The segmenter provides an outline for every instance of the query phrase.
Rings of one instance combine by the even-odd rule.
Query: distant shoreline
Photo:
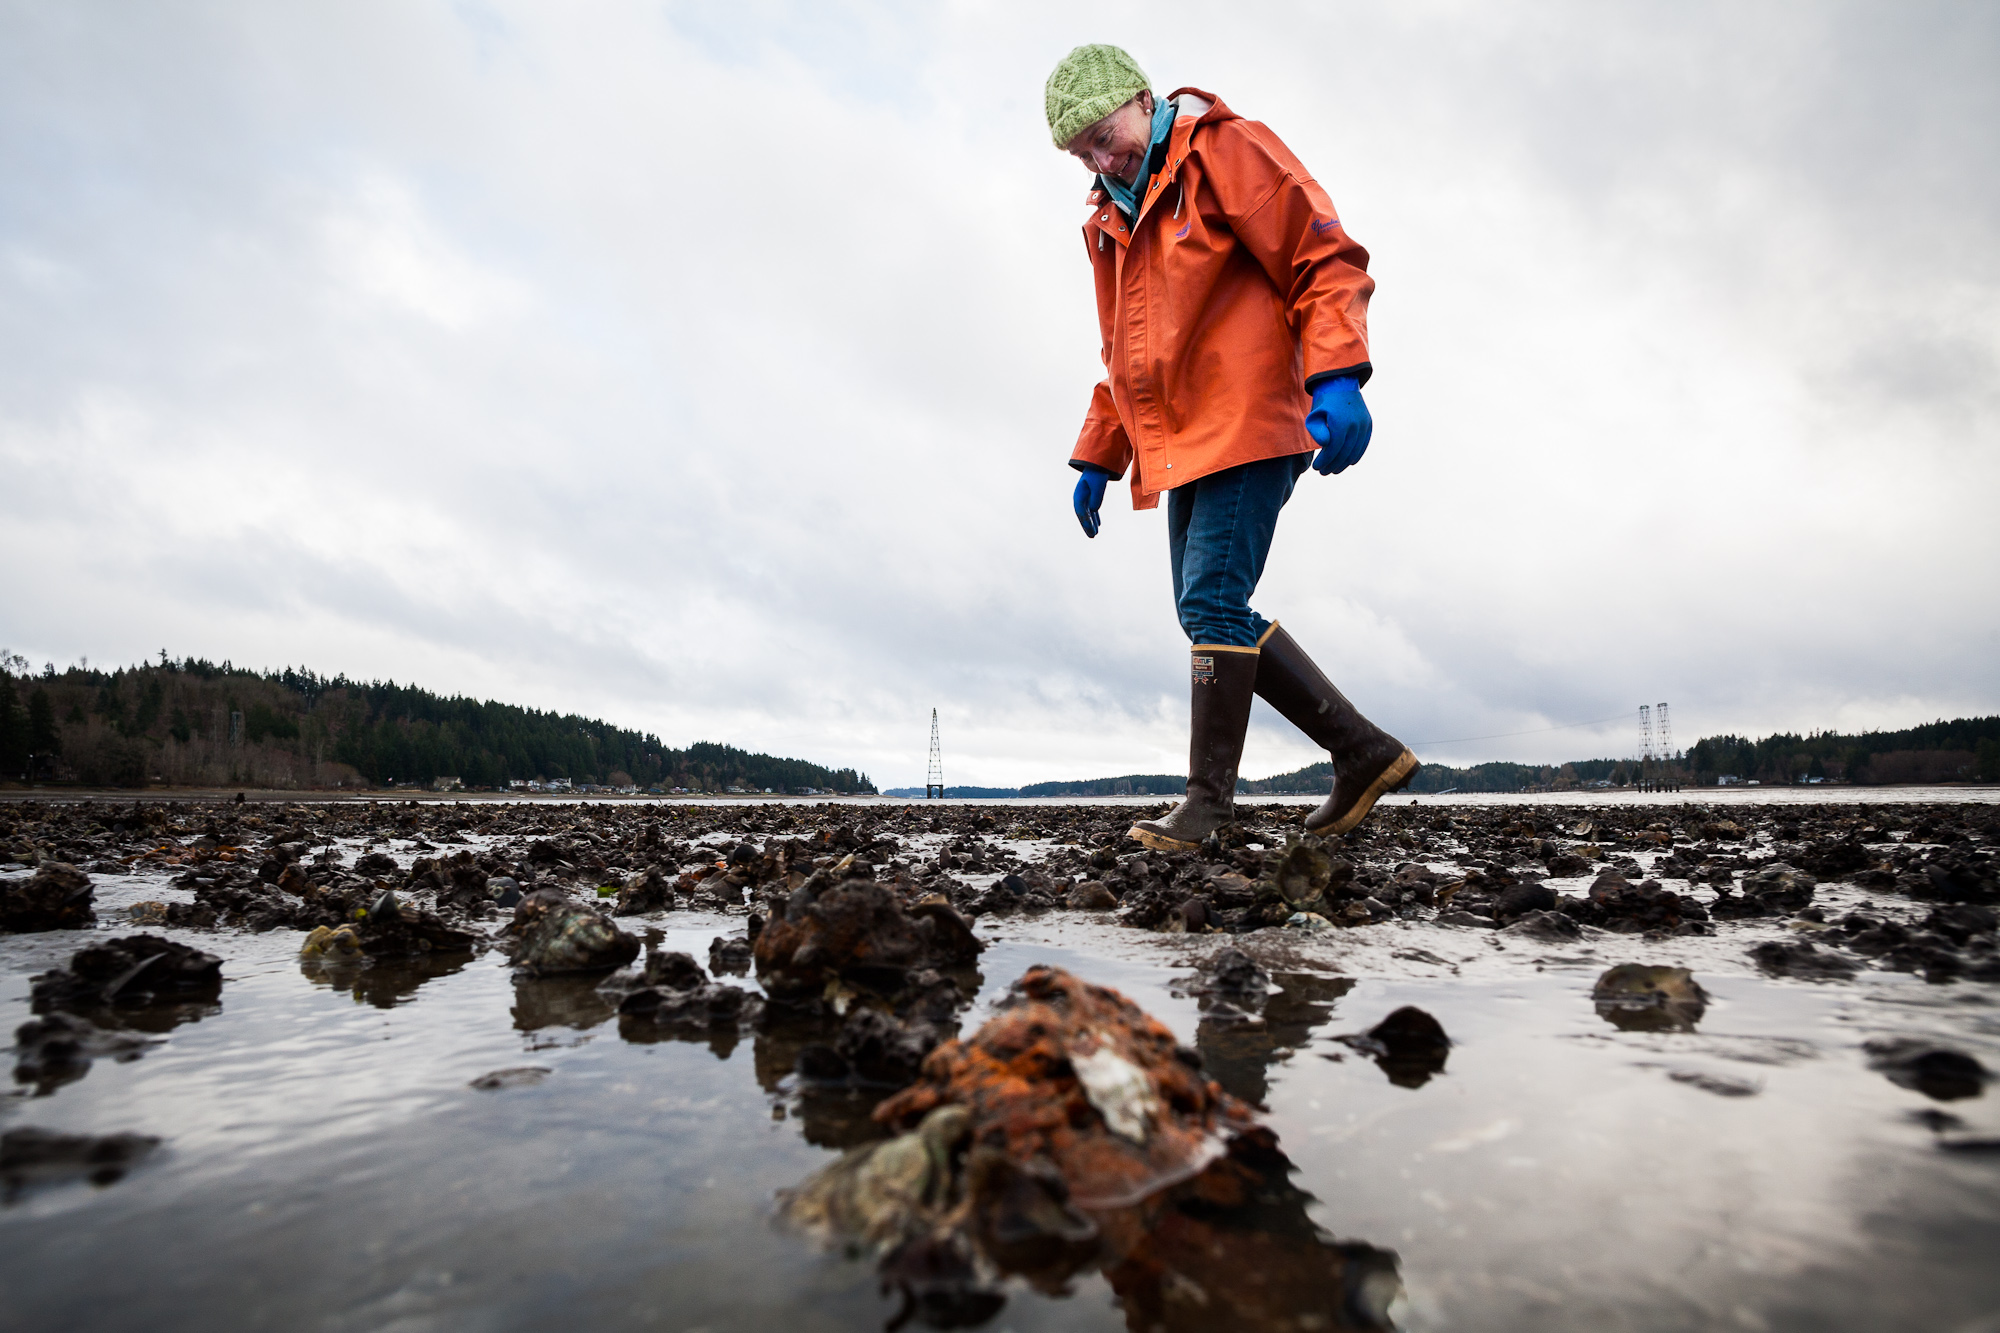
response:
[[[603,804],[648,804],[664,806],[749,805],[895,807],[927,805],[1017,808],[1088,805],[1146,807],[1170,804],[1173,798],[1155,795],[929,799],[880,795],[692,794],[664,795],[600,793],[435,792],[187,788],[144,789],[43,787],[0,789],[0,803],[234,803],[240,792],[245,804],[458,803],[471,804],[534,803],[564,805]],[[1868,786],[1793,785],[1762,787],[1705,787],[1666,792],[1627,789],[1510,793],[1397,794],[1382,799],[1390,805],[1643,805],[1667,807],[1686,805],[1832,805],[1908,803],[2000,803],[2000,783],[1959,783]],[[1239,806],[1312,806],[1317,798],[1310,795],[1238,795]]]

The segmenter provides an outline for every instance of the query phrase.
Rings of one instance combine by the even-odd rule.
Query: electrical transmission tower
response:
[[[1641,748],[1639,779],[1642,789],[1650,774],[1654,761],[1654,747],[1650,705],[1640,705],[1638,711]]]
[[[934,707],[931,727],[926,795],[927,799],[935,798],[942,799],[945,794],[942,767],[937,712]]]
[[[1666,773],[1675,756],[1672,747],[1669,708],[1667,701],[1661,701],[1655,707],[1655,716],[1657,735],[1657,746],[1663,781],[1671,783],[1672,779]]]

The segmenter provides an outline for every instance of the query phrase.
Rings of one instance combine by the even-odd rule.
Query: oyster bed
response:
[[[11,913],[62,909],[65,865],[87,876],[95,922],[0,934],[0,993],[19,1038],[0,1223],[1,1326],[541,1326],[561,1318],[632,1327],[873,1327],[898,1316],[1014,1327],[1367,1326],[1366,1303],[1297,1309],[1337,1253],[1402,1327],[1975,1327],[2000,1304],[1999,1122],[1983,1071],[2000,1066],[1992,806],[1978,802],[1708,804],[1692,800],[1625,805],[1478,802],[1383,806],[1355,836],[1324,842],[1295,836],[1302,805],[1258,804],[1201,852],[1162,858],[1124,840],[1135,805],[16,802],[0,806],[0,899]],[[973,1034],[1038,963],[1118,991],[1168,1027],[1222,1091],[1251,1109],[1283,1155],[1258,1159],[1264,1211],[1223,1220],[1186,1207],[1140,1249],[1150,1266],[1013,1269],[991,1286],[1001,1305],[916,1304],[871,1262],[778,1226],[778,1200],[847,1151],[893,1133],[872,1112],[915,1082],[938,1043]],[[1629,996],[1629,969],[1686,969],[1699,1000]],[[140,935],[221,959],[212,993],[193,961],[114,943]],[[1231,1272],[1254,1271],[1273,1305],[1235,1309]],[[1398,1045],[1409,1010],[1438,1026],[1443,1042]]]

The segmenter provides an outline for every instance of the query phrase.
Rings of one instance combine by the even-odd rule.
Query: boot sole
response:
[[[1405,748],[1399,757],[1388,766],[1364,791],[1347,813],[1329,825],[1314,829],[1308,826],[1308,831],[1323,836],[1339,836],[1357,826],[1372,810],[1373,805],[1384,795],[1401,789],[1408,784],[1420,766],[1412,752]]]
[[[1200,843],[1176,839],[1159,834],[1135,824],[1127,831],[1129,836],[1151,850],[1166,852],[1179,852],[1199,850]]]

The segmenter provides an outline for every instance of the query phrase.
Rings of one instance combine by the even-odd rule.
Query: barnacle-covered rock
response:
[[[384,891],[359,913],[354,932],[364,953],[372,957],[396,957],[435,953],[462,953],[474,951],[481,937],[471,931],[450,925],[434,912],[419,909],[399,901],[393,891]]]
[[[1000,1013],[969,1041],[940,1048],[926,1065],[926,1081],[881,1108],[904,1132],[886,1142],[864,1145],[780,1197],[780,1218],[821,1242],[875,1254],[882,1285],[905,1301],[891,1328],[919,1317],[937,1327],[972,1326],[992,1318],[1006,1302],[1003,1278],[1017,1273],[1042,1290],[1059,1290],[1086,1268],[1101,1270],[1136,1329],[1381,1330],[1400,1287],[1396,1255],[1359,1242],[1331,1240],[1315,1224],[1273,1134],[1250,1121],[1247,1108],[1192,1074],[1192,1062],[1167,1031],[1116,994],[1045,967],[1025,975]]]
[[[907,910],[887,887],[869,880],[851,880],[816,893],[810,882],[799,887],[758,933],[753,946],[758,978],[772,998],[795,1003],[823,995],[830,984],[844,983],[888,994],[899,992],[914,969],[957,967],[974,961],[982,947],[965,919],[942,901],[923,902]]]
[[[619,930],[611,921],[586,908],[575,905],[555,890],[542,890],[526,897],[517,909],[510,931],[516,936],[513,964],[535,975],[612,970],[631,962],[640,953],[640,940]]]
[[[878,1121],[910,1128],[939,1105],[966,1106],[975,1141],[1021,1162],[1046,1162],[1056,1171],[1079,1206],[1116,1208],[1196,1174],[1222,1151],[1222,1135],[1251,1124],[1251,1110],[1200,1073],[1199,1056],[1181,1045],[1170,1031],[1115,991],[1091,985],[1059,969],[1038,966],[1027,971],[989,1021],[973,1037],[944,1044],[926,1060],[922,1080],[876,1108]]]
[[[84,928],[94,924],[93,889],[89,876],[72,864],[45,860],[28,879],[0,881],[0,931],[29,932]]]
[[[941,1106],[929,1112],[912,1132],[854,1149],[795,1188],[780,1194],[780,1214],[788,1224],[826,1245],[855,1242],[881,1252],[936,1225],[955,1202],[952,1188],[953,1158],[967,1135],[971,1117],[962,1106]]]

